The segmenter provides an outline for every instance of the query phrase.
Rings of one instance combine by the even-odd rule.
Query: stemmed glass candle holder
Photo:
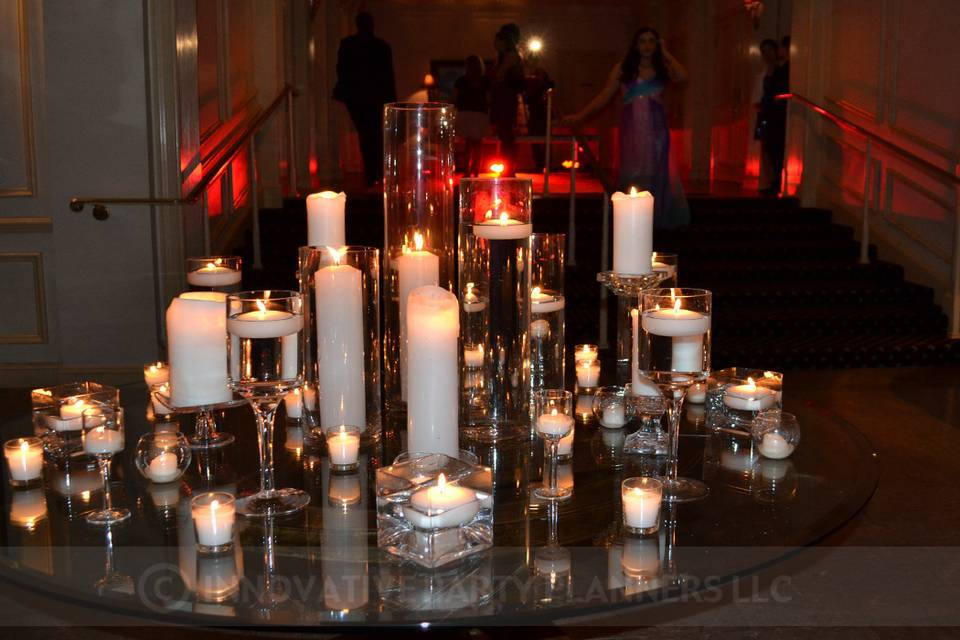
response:
[[[242,278],[242,259],[237,256],[208,256],[187,258],[187,266],[186,279],[191,291],[217,291],[227,293],[236,292],[239,288]]]
[[[701,481],[677,477],[679,430],[684,396],[689,386],[705,379],[709,372],[712,301],[712,293],[701,289],[674,289],[651,289],[642,294],[642,318],[638,321],[639,347],[639,367],[643,375],[659,387],[667,401],[668,432],[670,441],[667,470],[663,490],[664,500],[680,502],[703,498],[709,493],[708,487]]]
[[[91,524],[105,526],[123,521],[130,517],[130,512],[126,509],[113,507],[110,484],[110,468],[112,457],[124,449],[124,412],[122,408],[103,407],[88,409],[83,412],[82,419],[83,428],[82,439],[84,452],[96,458],[100,471],[103,489],[103,505],[101,510],[91,512],[86,515],[86,521]]]
[[[366,439],[378,440],[381,432],[379,276],[379,249],[351,246],[347,247],[300,247],[300,278],[304,323],[303,343],[304,387],[301,398],[316,397],[317,403],[294,405],[306,427],[319,433],[341,425],[356,427]],[[291,403],[287,402],[287,416],[291,414]]]
[[[465,343],[483,346],[483,375],[485,403],[461,402],[465,411],[463,431],[467,437],[482,441],[494,441],[529,434],[530,383],[529,379],[531,283],[532,186],[529,180],[498,178],[461,179],[460,186],[460,232],[458,245],[460,290],[464,292],[469,284],[481,291],[487,302],[487,327],[481,335],[463,335]],[[461,308],[461,326],[469,326],[469,313]]]
[[[572,432],[574,427],[573,404],[573,393],[562,389],[542,389],[534,392],[534,411],[536,432],[547,444],[548,472],[545,486],[534,490],[535,497],[546,500],[561,500],[569,498],[572,494],[569,489],[559,486],[557,470],[559,454],[559,444],[562,439]]]
[[[531,263],[532,273],[530,343],[530,374],[532,389],[559,388],[564,385],[565,326],[564,315],[565,304],[564,289],[564,255],[566,238],[565,234],[552,234],[536,233],[531,236]]]
[[[309,503],[309,495],[300,490],[289,488],[276,488],[274,480],[273,449],[273,432],[276,409],[286,393],[302,385],[301,344],[303,329],[302,297],[296,291],[251,291],[232,294],[227,299],[227,330],[229,337],[229,370],[231,387],[248,400],[256,415],[260,473],[260,491],[237,501],[237,511],[243,515],[260,516],[282,515],[298,511]]]
[[[405,367],[405,313],[408,293],[419,286],[434,285],[454,291],[455,260],[454,175],[454,144],[455,110],[451,104],[429,103],[389,103],[384,110],[384,201],[385,223],[384,272],[384,355],[383,366],[386,407],[403,410],[406,400]]]

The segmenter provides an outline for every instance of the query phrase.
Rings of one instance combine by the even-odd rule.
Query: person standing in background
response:
[[[478,176],[482,170],[482,149],[483,137],[487,135],[489,128],[488,103],[489,79],[485,76],[483,60],[477,55],[469,55],[465,62],[465,74],[457,79],[454,86],[454,103],[457,110],[456,132],[465,139],[466,165],[465,174],[472,177]]]
[[[551,116],[547,113],[547,92],[554,87],[554,83],[543,66],[540,53],[531,49],[525,61],[527,67],[525,92],[524,97],[528,112],[527,127],[530,136],[544,136],[546,132],[547,119]],[[545,162],[545,145],[541,143],[534,143],[531,147],[537,173],[543,171]]]
[[[504,176],[515,176],[517,159],[516,146],[516,136],[518,97],[524,90],[525,82],[522,60],[518,47],[521,35],[519,27],[514,23],[503,25],[495,35],[494,44],[497,54],[497,59],[490,73],[490,120],[493,125],[500,144],[500,156],[505,165]]]
[[[372,15],[366,12],[359,12],[355,20],[357,33],[342,39],[339,46],[337,62],[337,80],[333,94],[334,99],[344,103],[358,134],[360,149],[363,161],[366,184],[370,187],[382,180],[383,168],[383,144],[382,121],[384,104],[396,101],[396,90],[391,48],[386,42],[374,35],[374,20]]]
[[[786,101],[777,100],[775,96],[789,92],[789,62],[781,62],[779,45],[774,39],[764,39],[760,45],[761,55],[766,67],[763,79],[763,90],[760,103],[754,137],[761,141],[761,174],[770,177],[759,190],[760,195],[772,197],[779,195],[781,191],[784,160],[786,128]]]

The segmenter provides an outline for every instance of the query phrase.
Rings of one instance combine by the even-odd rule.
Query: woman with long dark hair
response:
[[[650,191],[655,197],[654,225],[659,228],[673,228],[689,222],[689,210],[678,179],[671,178],[669,129],[661,96],[665,88],[672,83],[685,82],[687,75],[686,70],[667,50],[657,31],[646,26],[636,31],[623,61],[612,70],[604,87],[599,94],[578,113],[565,119],[568,124],[575,127],[601,110],[619,94],[621,98],[621,111],[619,127],[619,182],[622,189],[633,187]]]

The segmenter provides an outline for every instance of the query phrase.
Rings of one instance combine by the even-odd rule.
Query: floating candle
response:
[[[773,459],[782,459],[788,457],[793,453],[795,446],[780,434],[773,432],[769,432],[764,434],[760,443],[759,448],[760,453],[765,457]]]
[[[572,416],[558,413],[557,409],[553,409],[550,414],[542,414],[537,419],[536,427],[538,432],[546,438],[551,439],[558,440],[567,435],[574,428],[574,421]]]
[[[528,238],[532,233],[534,226],[530,223],[511,218],[508,213],[502,211],[498,217],[473,225],[473,232],[475,236],[489,240],[514,240]]]
[[[144,380],[147,386],[149,387],[155,384],[161,384],[169,381],[169,369],[165,362],[156,362],[144,365]]]
[[[410,502],[411,508],[404,508],[404,515],[416,528],[427,530],[455,527],[469,523],[478,514],[480,506],[475,491],[455,485],[448,484],[442,472],[438,478],[436,485],[419,490],[411,496]]]
[[[191,271],[187,273],[187,280],[188,284],[198,287],[223,287],[235,285],[241,282],[242,276],[240,270],[223,265],[223,258],[216,258],[198,269]]]

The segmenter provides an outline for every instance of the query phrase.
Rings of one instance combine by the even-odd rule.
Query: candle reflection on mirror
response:
[[[329,459],[324,459],[322,467],[325,499],[322,510],[323,525],[322,532],[321,563],[324,589],[323,594],[324,605],[327,609],[343,613],[363,607],[369,602],[369,579],[367,527],[367,513],[364,495],[367,461],[366,456],[360,456],[358,472],[340,475],[330,472]]]

